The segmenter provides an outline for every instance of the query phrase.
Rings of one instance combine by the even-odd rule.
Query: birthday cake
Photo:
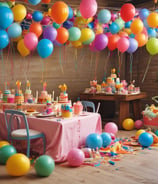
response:
[[[61,85],[59,85],[59,89],[61,90],[59,98],[59,103],[67,103],[68,101],[68,93],[66,92],[67,88],[67,85],[65,84]]]
[[[27,81],[26,90],[25,91],[24,98],[24,102],[27,103],[29,99],[32,99],[32,92],[30,88],[30,83],[31,82]]]
[[[73,113],[72,106],[71,106],[67,104],[62,104],[61,107],[61,113],[63,118],[71,118]]]
[[[11,91],[7,89],[6,89],[3,94],[3,102],[7,102],[8,98],[8,95],[11,94]]]
[[[15,103],[20,104],[24,103],[24,97],[22,91],[23,90],[17,90],[15,94]]]

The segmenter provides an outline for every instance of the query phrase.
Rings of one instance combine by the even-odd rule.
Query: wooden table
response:
[[[139,94],[130,94],[126,95],[114,94],[108,94],[100,93],[95,94],[83,93],[80,94],[80,99],[83,100],[87,100],[108,101],[117,102],[118,104],[118,122],[119,129],[122,129],[122,124],[123,120],[130,117],[130,103],[132,106],[134,120],[140,119],[141,117],[141,110],[142,112],[141,103],[141,99],[148,97],[146,96],[148,95],[144,92],[140,92]],[[116,111],[116,108],[115,109]]]

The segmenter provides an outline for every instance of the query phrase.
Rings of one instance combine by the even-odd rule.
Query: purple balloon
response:
[[[132,53],[136,51],[138,47],[138,44],[137,40],[136,40],[133,38],[129,38],[129,46],[127,50],[127,52],[131,54]]]
[[[49,26],[45,28],[43,32],[43,38],[49,39],[52,43],[56,38],[57,36],[57,31],[54,27],[50,26]]]
[[[108,43],[108,37],[104,34],[97,34],[94,41],[94,47],[98,50],[100,51],[101,50],[105,49]]]

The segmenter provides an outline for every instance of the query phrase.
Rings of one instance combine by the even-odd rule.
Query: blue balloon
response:
[[[9,37],[6,31],[1,29],[0,30],[0,49],[2,49],[6,47],[9,43]]]
[[[118,33],[120,29],[117,23],[113,22],[112,21],[112,25],[111,23],[109,27],[111,33],[114,34]]]
[[[127,21],[129,22],[125,22],[125,28],[130,28],[130,26],[132,22],[133,21]]]
[[[13,23],[10,27],[9,25],[8,31],[7,31],[10,38],[16,38],[20,36],[22,32],[22,27],[18,24],[20,23],[15,23],[17,22]]]
[[[148,36],[151,37],[156,37],[157,34],[156,29],[149,27],[148,29],[147,27]]]
[[[139,15],[140,19],[144,20],[145,19],[148,17],[149,13],[150,13],[148,9],[144,8],[139,11]]]
[[[144,132],[141,134],[140,135],[138,139],[138,141],[142,147],[148,147],[152,145],[153,143],[153,137],[150,133],[146,132]]]
[[[63,24],[63,28],[64,26],[67,30],[68,29],[72,27],[73,27],[73,22],[67,20],[67,22],[66,20]]]
[[[38,53],[41,57],[42,58],[46,58],[52,54],[53,50],[54,47],[52,42],[50,40],[46,39],[42,39],[38,42],[37,49]]]
[[[103,142],[102,138],[99,134],[95,133],[93,133],[89,134],[86,138],[86,147],[88,147],[92,149],[94,149],[98,148],[98,149],[102,147]]]
[[[7,28],[13,23],[14,17],[12,12],[11,9],[5,6],[0,6],[0,28],[5,29]]]
[[[29,3],[33,5],[36,5],[40,3],[42,1],[40,0],[28,0]]]
[[[112,140],[110,134],[106,132],[103,132],[101,135],[103,142],[102,147],[106,148],[106,147],[110,145]]]
[[[111,19],[111,12],[110,11],[106,9],[103,9],[99,11],[98,15],[98,19],[99,23],[104,24],[104,23],[108,23]]]
[[[32,15],[32,19],[37,22],[39,22],[43,19],[43,15],[42,12],[38,11],[34,11]]]
[[[73,17],[73,11],[71,7],[69,6],[68,5],[69,12],[67,20],[68,19],[74,18]]]
[[[138,47],[138,43],[136,39],[130,37],[129,40],[129,48],[128,46],[127,52],[131,54],[132,53],[136,51]]]

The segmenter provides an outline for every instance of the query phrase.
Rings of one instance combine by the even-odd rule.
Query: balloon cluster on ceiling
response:
[[[79,7],[74,9],[62,1],[57,1],[51,5],[45,13],[37,9],[31,13],[27,10],[27,5],[20,4],[16,4],[16,1],[13,0],[8,3],[0,3],[0,49],[6,48],[11,41],[17,42],[17,49],[21,56],[26,56],[36,49],[41,58],[46,58],[52,54],[55,46],[59,46],[68,44],[76,48],[81,48],[88,45],[91,51],[101,51],[107,48],[111,51],[118,49],[118,51],[122,53],[127,52],[131,54],[135,52],[140,47],[146,46],[146,48],[150,55],[158,54],[158,41],[157,37],[158,31],[158,13],[156,11],[151,11],[145,8],[137,10],[131,3],[127,3],[122,6],[118,12],[113,12],[105,8],[99,9],[96,0],[81,0]],[[42,2],[43,3],[50,3],[52,0],[27,0],[28,4],[35,6]]]

